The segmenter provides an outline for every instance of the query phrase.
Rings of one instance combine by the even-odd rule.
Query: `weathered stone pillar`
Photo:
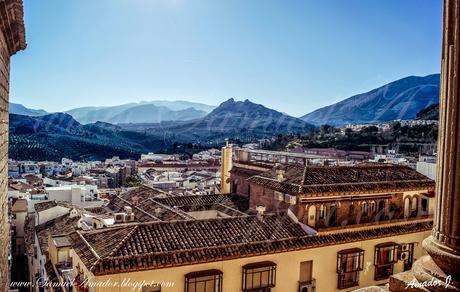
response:
[[[460,291],[460,90],[459,86],[460,74],[460,0],[444,0],[443,37],[442,52],[440,101],[440,112],[438,146],[437,176],[436,191],[436,205],[433,230],[432,235],[423,241],[423,246],[429,255],[421,258],[415,262],[411,272],[398,274],[390,278],[390,291],[397,291],[404,290],[416,282],[423,286],[410,288],[408,291]]]
[[[441,73],[440,110],[440,116],[438,146],[437,181],[436,191],[437,197],[437,203],[434,221],[434,227],[432,235],[424,241],[423,245],[435,263],[448,275],[460,280],[460,90],[459,86],[460,76],[460,0],[444,0],[444,20]]]

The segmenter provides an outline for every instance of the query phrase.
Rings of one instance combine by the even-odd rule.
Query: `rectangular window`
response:
[[[291,205],[295,205],[297,200],[296,196],[292,196],[292,195],[285,194],[284,199],[285,202],[291,204]]]
[[[424,212],[428,212],[428,199],[422,198],[421,203],[421,211]]]
[[[283,193],[276,191],[275,190],[274,195],[275,199],[279,201],[283,201],[284,200],[284,196]]]
[[[185,275],[185,292],[222,292],[222,281],[223,273],[218,270],[206,270],[202,271],[189,273]]]
[[[343,250],[338,253],[337,262],[338,284],[338,289],[343,289],[360,285],[359,284],[359,272],[363,270],[364,260],[364,250],[357,248],[353,248],[351,249]]]
[[[374,260],[375,270],[375,274],[374,279],[379,280],[386,279],[393,274],[393,269],[394,263],[398,262],[398,249],[399,245],[393,242],[389,242],[387,243],[383,243],[375,246],[375,251]]]
[[[243,266],[242,289],[244,291],[268,291],[275,286],[276,280],[276,263],[269,261],[254,263]]]

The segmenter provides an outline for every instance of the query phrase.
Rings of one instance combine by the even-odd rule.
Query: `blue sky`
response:
[[[216,105],[229,98],[247,99],[295,116],[299,116],[352,95],[363,92],[408,75],[426,75],[439,72],[442,16],[442,1],[434,0],[198,0],[25,0],[25,17],[28,48],[14,57],[11,72],[11,100],[33,108],[43,108],[49,111],[61,111],[76,107],[94,105],[113,105],[144,100],[164,99],[173,100],[181,99]]]

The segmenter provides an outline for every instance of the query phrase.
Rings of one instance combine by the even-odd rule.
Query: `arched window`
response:
[[[368,214],[368,206],[367,202],[363,202],[362,205],[362,216],[367,216]]]
[[[371,201],[370,206],[371,208],[371,212],[374,213],[375,213],[376,209],[376,205],[375,201]]]
[[[404,217],[406,218],[410,216],[410,209],[411,201],[410,197],[406,197],[404,200]]]
[[[411,209],[412,211],[417,210],[418,206],[418,197],[414,196],[412,199],[411,205]]]
[[[320,211],[319,218],[321,219],[325,219],[326,217],[326,207],[325,205],[321,205],[320,207]]]

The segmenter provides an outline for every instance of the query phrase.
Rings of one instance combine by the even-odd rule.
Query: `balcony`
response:
[[[298,291],[301,292],[316,292],[316,279],[312,278],[314,279],[312,279],[308,281],[299,281],[299,287]]]

